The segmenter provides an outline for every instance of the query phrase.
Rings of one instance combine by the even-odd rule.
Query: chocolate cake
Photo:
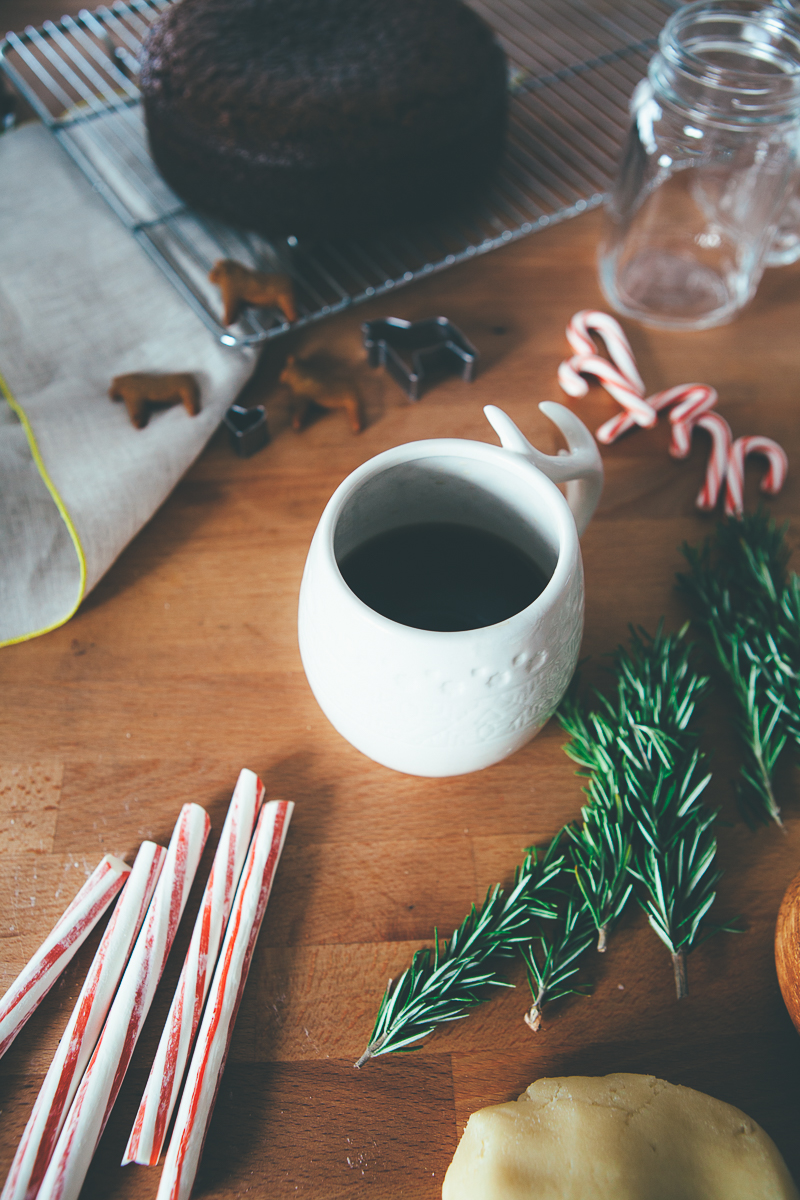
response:
[[[506,117],[506,62],[488,26],[460,0],[181,0],[157,22],[146,41],[140,78],[152,156],[167,182],[190,204],[214,216],[267,235],[338,235],[434,214],[461,201],[486,182],[500,156]]]

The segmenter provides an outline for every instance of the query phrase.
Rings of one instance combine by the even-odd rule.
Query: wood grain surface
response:
[[[304,678],[296,640],[297,594],[307,548],[327,498],[348,472],[379,451],[416,438],[455,436],[496,441],[480,410],[499,403],[542,450],[555,451],[557,435],[536,407],[539,400],[565,400],[555,380],[568,318],[580,307],[603,307],[593,263],[602,216],[591,213],[267,347],[244,400],[266,403],[273,442],[249,461],[235,458],[221,432],[65,628],[0,654],[0,990],[2,994],[105,850],[131,859],[143,837],[165,842],[183,801],[206,806],[214,829],[161,987],[82,1194],[93,1199],[155,1196],[157,1169],[118,1166],[163,1023],[233,784],[244,764],[261,774],[269,796],[295,800],[296,810],[248,982],[195,1192],[198,1197],[436,1198],[463,1125],[474,1108],[514,1097],[540,1075],[650,1072],[738,1105],[764,1126],[800,1181],[800,1041],[783,1006],[772,959],[775,919],[784,890],[800,865],[800,803],[796,770],[787,763],[778,782],[787,828],[749,831],[737,817],[730,786],[738,764],[720,697],[706,705],[705,740],[715,774],[708,797],[729,822],[720,828],[718,922],[740,916],[743,933],[717,935],[689,958],[689,998],[675,1002],[669,958],[637,910],[629,909],[607,955],[592,957],[585,972],[594,992],[555,1005],[536,1036],[522,1022],[528,992],[521,970],[510,972],[518,985],[431,1037],[414,1054],[382,1057],[355,1071],[384,988],[437,927],[448,934],[491,883],[510,878],[525,846],[547,839],[580,810],[581,791],[555,721],[509,761],[468,777],[428,781],[396,774],[369,761],[340,738],[319,710]],[[608,479],[599,510],[583,540],[587,595],[584,652],[593,676],[632,621],[653,629],[662,615],[674,629],[687,615],[673,587],[683,539],[698,542],[714,525],[692,506],[705,469],[706,443],[699,434],[688,462],[672,461],[664,422],[602,451]],[[626,325],[649,390],[691,380],[713,384],[735,435],[758,433],[778,439],[789,453],[791,475],[771,511],[800,529],[799,355],[800,265],[768,272],[749,310],[727,328],[677,335]],[[444,314],[481,350],[476,382],[446,381],[412,405],[386,375],[365,365],[360,322],[383,314],[413,319]],[[5,1172],[96,945],[96,930],[0,1064],[0,1172]],[[342,413],[324,413],[300,435],[289,429],[289,395],[275,380],[286,352],[324,350],[348,365],[364,397],[368,428],[354,437]],[[569,403],[592,429],[616,410],[606,393],[594,387],[586,399]],[[5,1],[7,24],[25,24],[25,3]],[[755,505],[760,466],[749,464],[747,505]]]

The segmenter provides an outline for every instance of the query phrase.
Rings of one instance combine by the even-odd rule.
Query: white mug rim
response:
[[[503,447],[469,439],[448,438],[444,439],[425,439],[402,444],[382,452],[363,463],[346,477],[331,496],[322,515],[316,535],[327,560],[326,566],[333,569],[334,585],[379,628],[417,638],[422,641],[446,637],[452,644],[484,634],[490,634],[504,627],[509,631],[515,623],[528,624],[537,607],[543,615],[558,598],[567,584],[579,551],[579,542],[574,518],[562,492],[542,471],[521,454]],[[334,549],[336,526],[345,503],[366,482],[392,466],[417,460],[446,456],[488,461],[506,470],[513,470],[526,485],[540,488],[543,498],[549,502],[548,514],[554,518],[558,549],[556,563],[544,588],[525,608],[500,622],[467,630],[447,631],[427,630],[402,624],[374,610],[354,593],[342,576]]]

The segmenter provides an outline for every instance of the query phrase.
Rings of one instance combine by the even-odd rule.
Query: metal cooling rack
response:
[[[503,168],[491,193],[479,204],[454,218],[354,240],[306,243],[290,238],[272,243],[200,215],[188,208],[162,180],[150,158],[136,83],[140,46],[150,26],[173,0],[120,0],[112,5],[9,35],[0,45],[0,65],[129,230],[207,326],[227,345],[255,344],[289,330],[282,316],[271,310],[250,310],[229,330],[221,324],[218,291],[207,279],[212,264],[222,256],[258,267],[289,272],[294,279],[299,317],[293,329],[505,244],[600,204],[611,180],[627,124],[627,103],[637,81],[643,76],[658,33],[678,0],[472,0],[472,5],[495,30],[509,60],[511,97],[509,133]]]

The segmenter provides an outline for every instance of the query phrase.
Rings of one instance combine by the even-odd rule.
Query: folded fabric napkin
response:
[[[197,457],[254,366],[253,354],[221,346],[169,284],[46,129],[32,123],[0,136],[0,517],[0,646],[38,635],[65,622]],[[192,419],[181,406],[154,413],[143,431],[131,426],[124,406],[107,398],[111,377],[131,371],[192,372],[201,387],[201,413]]]

